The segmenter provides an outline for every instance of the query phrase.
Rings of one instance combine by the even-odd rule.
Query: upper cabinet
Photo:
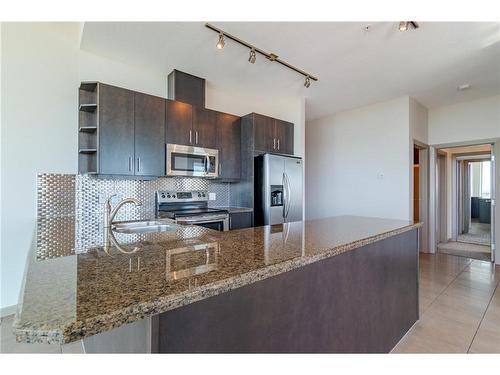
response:
[[[193,134],[192,130],[193,118],[193,107],[189,104],[170,100],[166,100],[166,143],[187,145],[191,145],[193,141]]]
[[[166,143],[186,145],[197,147],[212,148],[216,148],[216,116],[217,112],[207,109],[194,107],[189,104],[168,100],[166,102]]]
[[[172,100],[178,101],[190,104],[196,107],[205,108],[205,79],[193,75],[177,70],[173,70],[168,77],[168,98]]]
[[[250,133],[254,136],[253,149],[257,152],[267,152],[293,155],[294,151],[294,124],[289,122],[254,113],[244,116],[244,123],[251,128]]]
[[[219,112],[216,116],[217,142],[217,148],[219,151],[219,178],[226,180],[236,180],[240,179],[241,173],[241,121],[240,117],[224,113]]]
[[[216,124],[217,112],[215,111],[203,108],[197,108],[197,107],[193,109],[193,145],[197,147],[211,148],[215,149],[217,145],[216,138],[217,134],[216,129]]]
[[[135,115],[135,158],[136,162],[135,167],[135,175],[148,176],[160,176],[165,175],[165,99],[154,96],[136,92],[134,101]]]
[[[80,87],[79,144],[79,172],[106,175],[160,176],[165,174],[164,140],[165,128],[165,110],[164,99],[109,85],[95,83],[83,83]]]

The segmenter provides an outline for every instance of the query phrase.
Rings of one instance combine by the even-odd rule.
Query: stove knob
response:
[[[205,193],[202,193],[202,196],[205,197],[206,196]]]
[[[198,197],[201,197],[202,196],[201,193],[198,193]]]
[[[163,192],[161,195],[162,198],[165,198],[165,194]]]
[[[167,198],[170,198],[171,197],[170,194],[167,194]]]
[[[176,195],[174,194],[173,193],[172,198],[176,198]]]

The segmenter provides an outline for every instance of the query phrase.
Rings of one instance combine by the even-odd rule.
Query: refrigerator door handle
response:
[[[287,206],[285,218],[287,218],[290,210],[291,202],[291,188],[289,180],[288,175],[285,173],[287,189],[287,202],[286,206]]]
[[[283,189],[283,212],[282,214],[283,218],[286,218],[286,205],[287,197],[286,180],[286,175],[283,171],[282,179]]]

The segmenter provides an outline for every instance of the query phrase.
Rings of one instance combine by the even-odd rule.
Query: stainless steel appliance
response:
[[[218,169],[219,161],[219,151],[215,149],[211,149],[191,146],[172,144],[167,144],[166,162],[167,176],[191,176],[213,178],[217,178],[219,173]]]
[[[208,191],[156,191],[156,214],[157,218],[167,218],[173,220],[178,224],[189,225],[197,225],[220,231],[225,231],[229,230],[229,215],[227,210],[208,207]]]
[[[255,158],[255,202],[254,204],[256,225],[271,225],[302,220],[303,212],[302,200],[303,196],[303,162],[301,158],[284,156],[272,154],[263,154]]]

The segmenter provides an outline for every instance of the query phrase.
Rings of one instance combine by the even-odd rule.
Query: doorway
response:
[[[436,239],[438,252],[482,260],[493,261],[492,242],[492,234],[493,208],[491,203],[493,195],[494,179],[492,157],[492,144],[444,148],[438,150],[436,164]]]

